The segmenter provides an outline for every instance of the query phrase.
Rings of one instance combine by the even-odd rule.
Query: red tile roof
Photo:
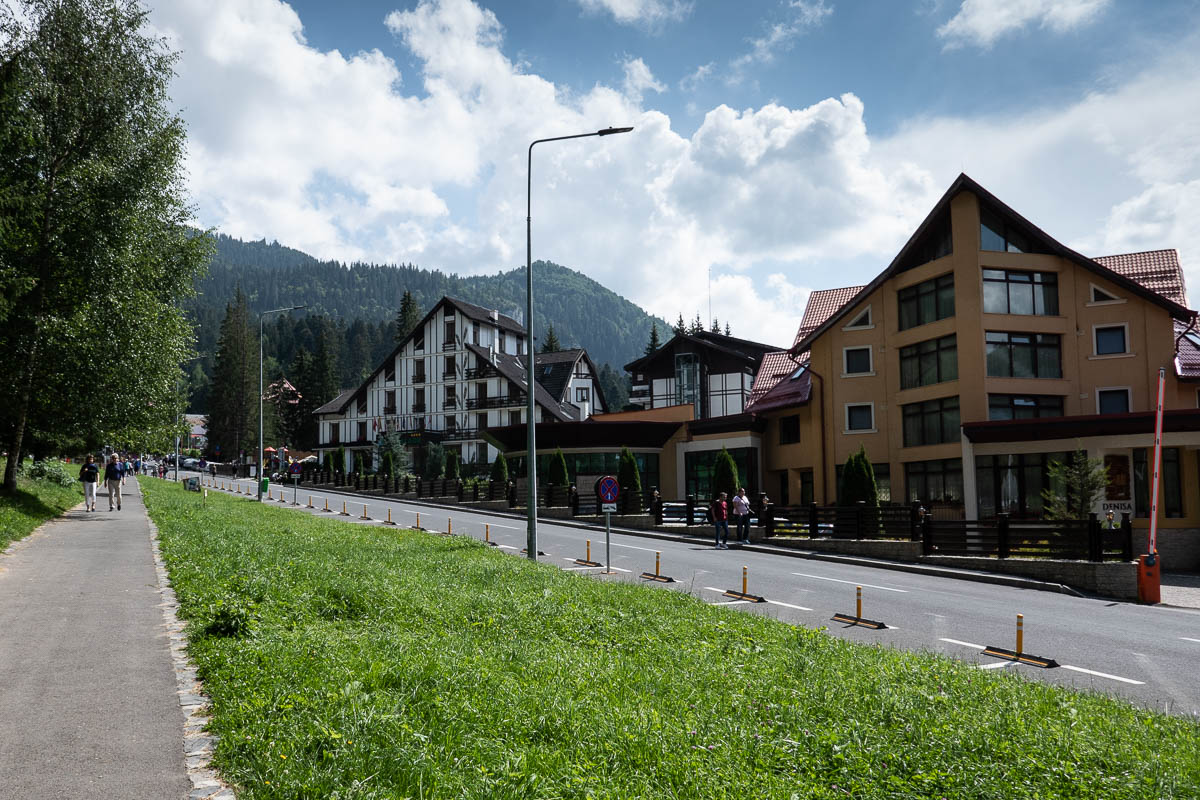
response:
[[[1092,260],[1158,294],[1186,307],[1187,303],[1185,278],[1175,249],[1165,249],[1125,254],[1095,257]]]
[[[793,407],[807,404],[811,394],[811,375],[808,369],[798,367],[793,373],[786,375],[756,401],[747,406],[746,412],[752,414],[759,414],[767,411]]]
[[[800,364],[789,355],[787,351],[774,351],[766,354],[756,374],[750,396],[749,402],[753,403],[772,388],[783,378],[796,371]]]
[[[1189,325],[1176,320],[1174,328],[1174,334],[1178,341],[1176,351],[1175,368],[1177,376],[1186,380],[1200,380],[1200,333],[1195,330],[1185,333]]]
[[[819,327],[830,317],[837,312],[865,287],[860,285],[826,290],[817,290],[810,293],[802,320],[794,341],[793,347]]]

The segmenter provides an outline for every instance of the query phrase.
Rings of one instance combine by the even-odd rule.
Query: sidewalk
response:
[[[1200,608],[1200,574],[1192,573],[1181,573],[1163,572],[1161,576],[1160,594],[1162,603],[1179,607]]]
[[[0,798],[185,798],[191,789],[184,755],[184,721],[158,587],[149,524],[136,481],[130,480],[124,490],[123,511],[108,512],[106,498],[98,498],[96,513],[83,512],[82,504],[0,554]]]

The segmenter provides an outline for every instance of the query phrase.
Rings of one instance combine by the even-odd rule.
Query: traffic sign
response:
[[[620,492],[620,488],[617,479],[611,476],[604,476],[597,481],[597,493],[604,504],[612,504],[616,502]]]
[[[601,513],[616,513],[618,509],[616,503],[601,503]]]
[[[298,475],[302,474],[303,467],[301,462],[297,461],[289,465],[289,473],[292,475]]]

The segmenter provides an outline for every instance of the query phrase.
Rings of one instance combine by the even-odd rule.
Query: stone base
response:
[[[1160,528],[1157,533],[1157,549],[1160,556],[1163,571],[1200,571],[1200,529],[1193,528],[1177,529],[1164,529]],[[1148,530],[1133,530],[1134,556],[1148,554]]]
[[[771,545],[821,552],[833,553],[908,562],[917,562],[921,555],[921,542],[889,540],[823,539],[811,539],[774,536],[766,541]]]
[[[1013,558],[1003,559],[949,556],[927,556],[920,559],[920,563],[959,568],[1018,575],[1045,581],[1065,584],[1089,593],[1124,600],[1137,600],[1137,565],[1133,562],[1101,562],[1027,559]]]

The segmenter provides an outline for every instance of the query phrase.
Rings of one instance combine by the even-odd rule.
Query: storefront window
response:
[[[962,504],[963,498],[962,459],[945,459],[919,462],[905,463],[906,500],[909,502]]]
[[[1162,490],[1160,501],[1166,518],[1183,518],[1181,463],[1179,448],[1165,447],[1162,450]],[[1149,518],[1150,502],[1151,470],[1149,459],[1154,450],[1146,448],[1135,448],[1133,452],[1134,470],[1134,488],[1136,517]]]
[[[1040,518],[1043,510],[1043,492],[1051,487],[1048,470],[1052,462],[1065,460],[1069,454],[1062,452],[1015,454],[975,457],[978,500],[978,513],[981,518],[993,518],[999,513],[1007,513],[1015,517]]]
[[[685,453],[685,494],[695,495],[698,500],[711,500],[713,488],[712,481],[717,456],[721,450],[710,450]],[[729,450],[737,468],[739,481],[743,483],[749,495],[754,496],[759,490],[760,484],[757,473],[758,453],[757,448],[734,448]]]

